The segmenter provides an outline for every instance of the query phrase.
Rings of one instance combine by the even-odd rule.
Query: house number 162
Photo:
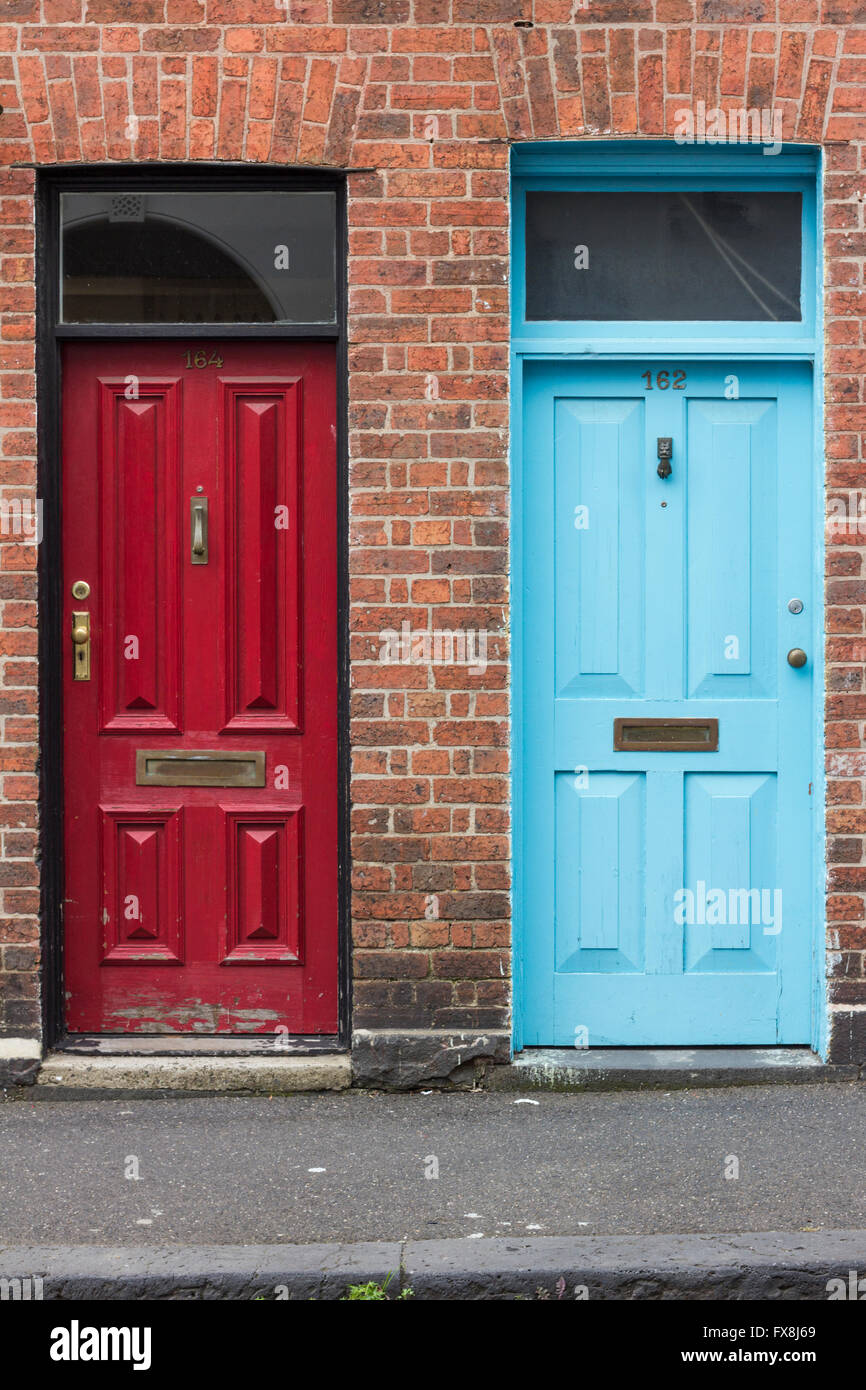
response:
[[[656,373],[655,385],[658,389],[665,390],[671,386],[671,373],[665,370]],[[673,374],[673,389],[685,389],[687,374],[685,370],[675,370]],[[652,371],[648,370],[641,374],[641,379],[646,382],[645,390],[653,389]]]

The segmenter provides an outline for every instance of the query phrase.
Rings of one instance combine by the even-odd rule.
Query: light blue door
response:
[[[639,362],[631,364],[528,363],[525,372],[522,526],[525,620],[523,644],[524,1042],[528,1045],[678,1045],[808,1043],[810,1039],[811,853],[813,812],[812,666],[811,375],[806,364]],[[672,440],[671,476],[659,477],[659,440]],[[794,648],[807,652],[806,665],[788,663]]]

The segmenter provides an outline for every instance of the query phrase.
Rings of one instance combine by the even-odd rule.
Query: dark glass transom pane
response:
[[[336,316],[336,202],[334,192],[242,192],[236,193],[183,193],[63,194],[61,202],[62,240],[62,321],[69,323],[334,323]]]
[[[802,194],[795,192],[536,192],[526,193],[526,320],[694,320],[800,321]]]

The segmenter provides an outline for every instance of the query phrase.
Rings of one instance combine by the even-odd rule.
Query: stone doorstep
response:
[[[59,1052],[48,1054],[39,1070],[35,1090],[51,1100],[70,1093],[77,1098],[131,1091],[192,1094],[239,1093],[254,1094],[286,1094],[295,1092],[344,1090],[351,1085],[351,1063],[348,1054],[275,1057],[237,1057],[75,1056]]]
[[[604,1091],[634,1089],[676,1089],[732,1086],[857,1081],[862,1075],[858,1064],[827,1064],[808,1047],[741,1047],[685,1049],[671,1048],[535,1048],[514,1055],[510,1065],[489,1069],[483,1083],[492,1090]]]
[[[510,1034],[503,1029],[482,1034],[425,1030],[387,1030],[372,1032],[357,1031],[353,1037],[352,1053],[274,1056],[215,1056],[204,1053],[196,1056],[137,1055],[133,1049],[127,1055],[84,1054],[61,1051],[47,1054],[35,1078],[35,1094],[40,1098],[95,1098],[129,1091],[186,1094],[243,1093],[250,1094],[287,1094],[292,1092],[345,1089],[352,1085],[370,1089],[408,1090],[423,1086],[474,1087],[484,1073],[484,1063],[507,1063],[510,1055]]]
[[[830,1280],[847,1291],[852,1272],[866,1267],[866,1231],[843,1231],[510,1238],[296,1245],[202,1245],[138,1247],[57,1246],[0,1246],[0,1279],[21,1280],[31,1300],[162,1300],[341,1299],[350,1283],[386,1282],[392,1297],[405,1288],[417,1299],[459,1301],[537,1299],[540,1288],[548,1298],[604,1300],[678,1298],[828,1300]]]

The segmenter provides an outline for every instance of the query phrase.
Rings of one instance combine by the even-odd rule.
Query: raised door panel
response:
[[[554,406],[556,690],[560,698],[638,693],[641,689],[644,615],[643,442],[644,402],[599,397],[557,399]]]
[[[644,968],[644,873],[646,832],[645,781],[642,775],[592,772],[589,776],[560,773],[555,777],[556,819],[556,968],[558,972],[634,971]]]
[[[100,576],[97,590],[102,631],[93,631],[101,659],[97,662],[102,728],[114,730],[179,730],[181,725],[180,642],[179,600],[181,580],[179,566],[181,387],[177,381],[151,381],[131,376],[121,381],[101,379],[99,392],[100,496],[98,545]]]
[[[226,936],[223,965],[299,964],[302,959],[303,810],[254,808],[249,810],[226,810],[228,883],[227,890]]]
[[[226,729],[231,731],[286,732],[299,728],[300,613],[301,609],[299,558],[303,544],[298,467],[301,452],[301,380],[265,381],[223,381],[224,450],[227,624],[226,641]]]
[[[183,809],[161,810],[142,808],[101,807],[101,860],[103,949],[102,965],[152,965],[181,964],[183,959]]]
[[[731,698],[776,694],[776,652],[778,488],[776,462],[776,402],[743,398],[738,400],[688,400],[687,625],[689,694],[694,697]]]

